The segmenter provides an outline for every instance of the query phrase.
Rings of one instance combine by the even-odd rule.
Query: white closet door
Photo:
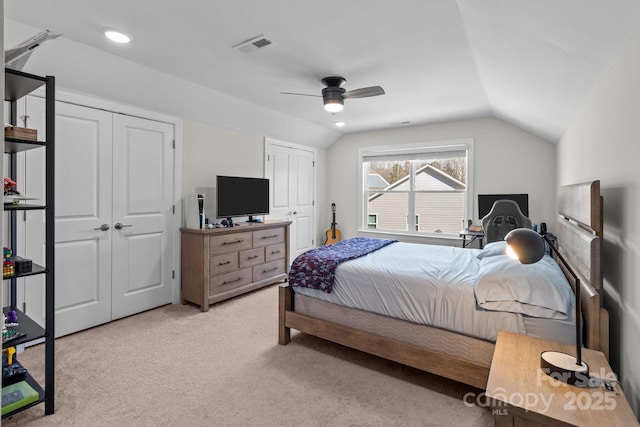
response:
[[[122,115],[114,115],[113,208],[113,272],[112,317],[115,319],[172,302],[172,262],[173,258],[171,232],[172,220],[173,166],[174,125]]]
[[[99,230],[102,224],[111,225],[111,181],[112,161],[111,157],[112,123],[111,114],[104,111],[57,102],[56,109],[55,176],[55,246],[56,274],[55,279],[56,337],[107,322],[111,319],[111,235],[109,230]],[[33,211],[28,213],[27,238],[26,244],[30,258],[41,264],[44,258],[43,227],[36,226],[43,223],[43,213]],[[44,320],[44,280],[40,275],[25,279],[25,299],[28,315],[37,320]],[[26,192],[43,198],[44,176],[38,178],[37,171],[44,171],[44,157],[40,150],[32,150],[27,155],[27,167],[30,181],[26,183]],[[44,99],[30,97],[27,107],[32,125],[44,134]]]
[[[173,125],[113,113],[97,109],[56,101],[56,181],[55,185],[56,241],[56,336],[65,335],[172,302],[173,290],[173,236],[172,232],[173,168]],[[27,256],[41,265],[44,258],[44,225],[42,212],[31,211],[27,213],[26,238]],[[44,279],[40,276],[25,278],[24,298],[29,316],[42,322],[44,318]],[[39,150],[31,150],[27,155],[26,163],[29,179],[25,184],[26,193],[42,197],[44,176],[38,176],[37,171],[43,169],[44,159]],[[32,97],[27,107],[31,121],[29,127],[34,127],[44,134],[44,100]],[[115,229],[118,221],[124,228]]]
[[[266,174],[270,181],[270,218],[287,219],[292,221],[290,228],[290,256],[289,263],[298,255],[314,247],[314,217],[315,211],[314,204],[315,170],[314,166],[315,154],[311,151],[285,146],[268,141],[266,145],[267,160],[266,167]]]

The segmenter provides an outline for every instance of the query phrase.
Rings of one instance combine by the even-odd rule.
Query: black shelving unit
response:
[[[39,340],[44,338],[45,352],[44,360],[45,372],[44,387],[27,373],[24,380],[39,393],[39,400],[1,416],[5,418],[33,406],[44,402],[45,414],[54,414],[54,372],[55,360],[54,345],[55,341],[54,254],[54,226],[55,222],[54,203],[54,176],[55,106],[55,79],[52,75],[44,77],[10,69],[5,69],[5,101],[9,102],[9,116],[11,125],[17,125],[17,100],[44,86],[46,101],[46,129],[44,141],[33,141],[16,138],[4,138],[4,153],[9,156],[9,169],[4,175],[14,179],[17,171],[16,153],[36,149],[46,150],[45,158],[46,170],[45,174],[46,184],[44,205],[28,204],[4,204],[4,210],[9,222],[9,242],[14,255],[20,255],[21,251],[17,244],[16,221],[18,212],[32,210],[45,210],[45,267],[34,263],[30,272],[16,274],[3,278],[3,283],[10,285],[10,304],[3,311],[15,310],[18,315],[18,337],[3,343],[3,349]],[[18,278],[40,274],[45,275],[45,324],[43,328],[17,308],[16,291]],[[19,363],[15,357],[13,361]]]

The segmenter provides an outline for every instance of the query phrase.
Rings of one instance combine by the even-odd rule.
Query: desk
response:
[[[483,231],[479,232],[469,231],[468,229],[464,229],[459,233],[459,237],[462,237],[462,247],[465,248],[471,245],[475,240],[479,240],[479,248],[482,249],[483,247],[483,239],[485,235]],[[467,237],[469,239],[467,242]]]
[[[608,392],[601,386],[590,388],[581,388],[565,384],[545,374],[539,367],[540,352],[547,350],[560,350],[574,355],[575,346],[569,345],[505,331],[499,331],[486,389],[486,394],[491,400],[496,427],[510,426],[638,426],[638,423],[619,385],[615,384],[615,392]],[[603,353],[583,348],[583,360],[589,365],[591,375],[610,379],[615,377]]]

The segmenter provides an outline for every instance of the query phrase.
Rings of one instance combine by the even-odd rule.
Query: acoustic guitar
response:
[[[341,232],[336,227],[336,222],[335,217],[336,207],[335,203],[331,203],[332,213],[332,219],[331,228],[326,231],[326,239],[323,245],[327,245],[341,241]]]

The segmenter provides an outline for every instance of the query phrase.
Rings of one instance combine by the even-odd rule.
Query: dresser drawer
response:
[[[210,296],[248,284],[252,282],[252,270],[248,268],[229,273],[210,277],[209,282],[209,294]]]
[[[241,233],[235,233],[220,235],[209,236],[209,254],[219,254],[223,253],[236,252],[242,250],[252,248],[252,232],[243,232]]]
[[[242,251],[239,254],[239,262],[240,268],[250,267],[255,265],[264,263],[265,259],[265,248],[263,247]]]
[[[253,267],[253,281],[255,282],[272,277],[277,275],[284,274],[285,270],[285,266],[284,259],[273,261],[257,266]]]
[[[236,270],[238,269],[238,253],[236,252],[231,253],[213,256],[209,257],[209,274],[212,276],[217,275]]]
[[[270,245],[271,244],[284,242],[284,228],[274,228],[270,229],[255,231],[253,233],[253,245],[254,247]]]
[[[271,261],[276,259],[285,258],[285,243],[279,243],[281,244],[270,245],[266,247],[265,256],[265,261]]]

